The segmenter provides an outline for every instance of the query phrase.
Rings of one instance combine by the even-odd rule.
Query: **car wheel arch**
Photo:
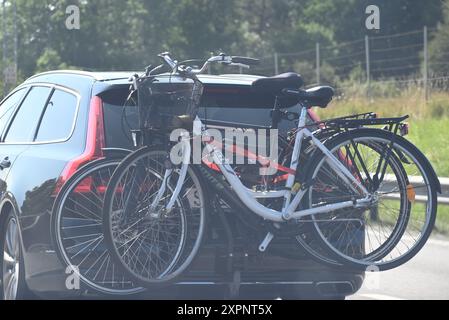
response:
[[[0,230],[3,230],[4,226],[5,220],[9,213],[12,213],[16,219],[17,224],[19,232],[20,241],[21,249],[22,247],[22,252],[24,252],[24,248],[22,236],[22,229],[20,219],[18,213],[17,206],[12,198],[10,200],[10,195],[8,195],[8,197],[1,202],[0,207]],[[22,258],[25,259],[25,257]]]
[[[18,241],[20,242],[19,244],[21,251],[19,257],[20,272],[19,273],[18,288],[19,292],[16,297],[16,300],[29,299],[34,299],[34,295],[30,291],[26,282],[26,266],[22,234],[22,229],[20,224],[20,220],[17,214],[17,211],[13,203],[9,200],[3,200],[0,205],[0,230],[4,230],[9,220],[8,217],[11,216],[15,221],[17,225],[19,237]],[[3,234],[0,234],[0,238],[4,236]],[[4,259],[1,256],[0,259]],[[1,262],[0,260],[0,268],[1,266]],[[4,239],[0,241],[1,243]],[[0,249],[3,251],[3,248]]]

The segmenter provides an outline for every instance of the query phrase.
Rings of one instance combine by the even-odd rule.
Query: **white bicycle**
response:
[[[254,156],[262,168],[271,167],[282,173],[262,186],[248,188],[222,151],[222,143],[210,135],[206,122],[197,117],[203,89],[200,77],[212,63],[244,66],[254,64],[255,59],[222,55],[210,58],[200,70],[180,64],[167,53],[160,55],[171,70],[170,74],[154,75],[149,72],[142,76],[133,78],[134,88],[138,93],[141,130],[134,133],[135,140],[143,147],[124,160],[115,171],[107,189],[103,214],[105,240],[116,263],[139,285],[150,287],[175,282],[188,269],[200,248],[207,224],[211,195],[222,189],[266,225],[270,226],[258,249],[265,252],[276,235],[288,231],[301,247],[323,262],[355,269],[376,268],[381,271],[394,268],[410,260],[424,245],[433,229],[437,208],[438,180],[429,162],[417,148],[399,134],[407,127],[403,123],[407,118],[348,117],[321,122],[317,131],[311,131],[306,123],[307,110],[312,107],[326,108],[335,93],[331,87],[320,87],[302,91],[303,81],[299,75],[291,73],[269,78],[261,78],[253,83],[253,89],[282,98],[294,99],[298,110],[297,129],[291,133],[289,150],[280,163]],[[206,157],[201,165],[192,165],[192,145],[199,141],[203,145]],[[176,142],[169,139],[172,129],[187,129],[178,134]],[[248,151],[235,146],[232,151],[250,157]],[[305,149],[309,149],[306,161],[299,161]],[[178,163],[171,161],[175,149]],[[274,112],[281,112],[275,107]]]

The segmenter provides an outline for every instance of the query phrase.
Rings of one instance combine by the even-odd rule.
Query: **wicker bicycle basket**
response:
[[[161,134],[170,134],[174,129],[182,128],[192,130],[193,121],[196,117],[201,98],[203,87],[201,82],[170,75],[159,76],[144,78],[139,81],[138,88],[138,100],[140,123],[141,130],[148,131],[156,131]]]

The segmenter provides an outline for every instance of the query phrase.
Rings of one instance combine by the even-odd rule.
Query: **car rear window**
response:
[[[133,97],[128,101],[129,91],[126,87],[126,89],[117,89],[106,92],[102,95],[103,103],[103,109],[105,130],[106,144],[108,148],[114,148],[133,149],[133,143],[132,141],[131,130],[135,130],[139,128],[138,116],[137,111],[136,102]]]
[[[213,121],[228,122],[230,126],[234,123],[238,127],[245,128],[245,125],[253,126],[268,127],[272,126],[272,119],[271,115],[276,101],[274,96],[258,92],[252,91],[251,88],[243,87],[230,88],[214,86],[205,89],[200,108],[200,117],[205,120]],[[284,120],[279,125],[280,132],[287,131],[295,127],[295,122]],[[289,111],[298,111],[292,101],[278,101],[279,104]]]
[[[271,126],[271,112],[274,106],[275,101],[275,97],[251,91],[246,87],[241,87],[231,88],[219,86],[215,87],[206,87],[203,96],[199,111],[200,118],[207,120],[213,120],[223,122],[229,122],[229,125],[236,123],[236,127],[244,128],[245,124],[255,126],[267,127]],[[111,90],[102,94],[105,127],[106,143],[108,148],[119,148],[132,149],[133,145],[130,130],[137,130],[139,126],[137,107],[137,100],[133,97],[128,101],[129,90],[127,86],[123,88]],[[287,131],[296,126],[296,122],[284,120],[280,124],[280,131]],[[288,110],[298,112],[291,101],[279,101]]]

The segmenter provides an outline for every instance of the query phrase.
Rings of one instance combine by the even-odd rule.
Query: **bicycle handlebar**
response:
[[[195,69],[191,67],[184,67],[182,71],[183,73],[193,77],[200,74],[206,72],[209,67],[211,63],[218,63],[230,66],[239,66],[248,68],[252,65],[258,65],[260,62],[260,60],[252,58],[247,57],[235,56],[230,56],[223,54],[219,54],[221,55],[210,57],[200,69]],[[176,60],[173,60],[168,52],[157,55],[162,58],[165,64],[171,68],[173,72],[180,71],[178,63]]]

